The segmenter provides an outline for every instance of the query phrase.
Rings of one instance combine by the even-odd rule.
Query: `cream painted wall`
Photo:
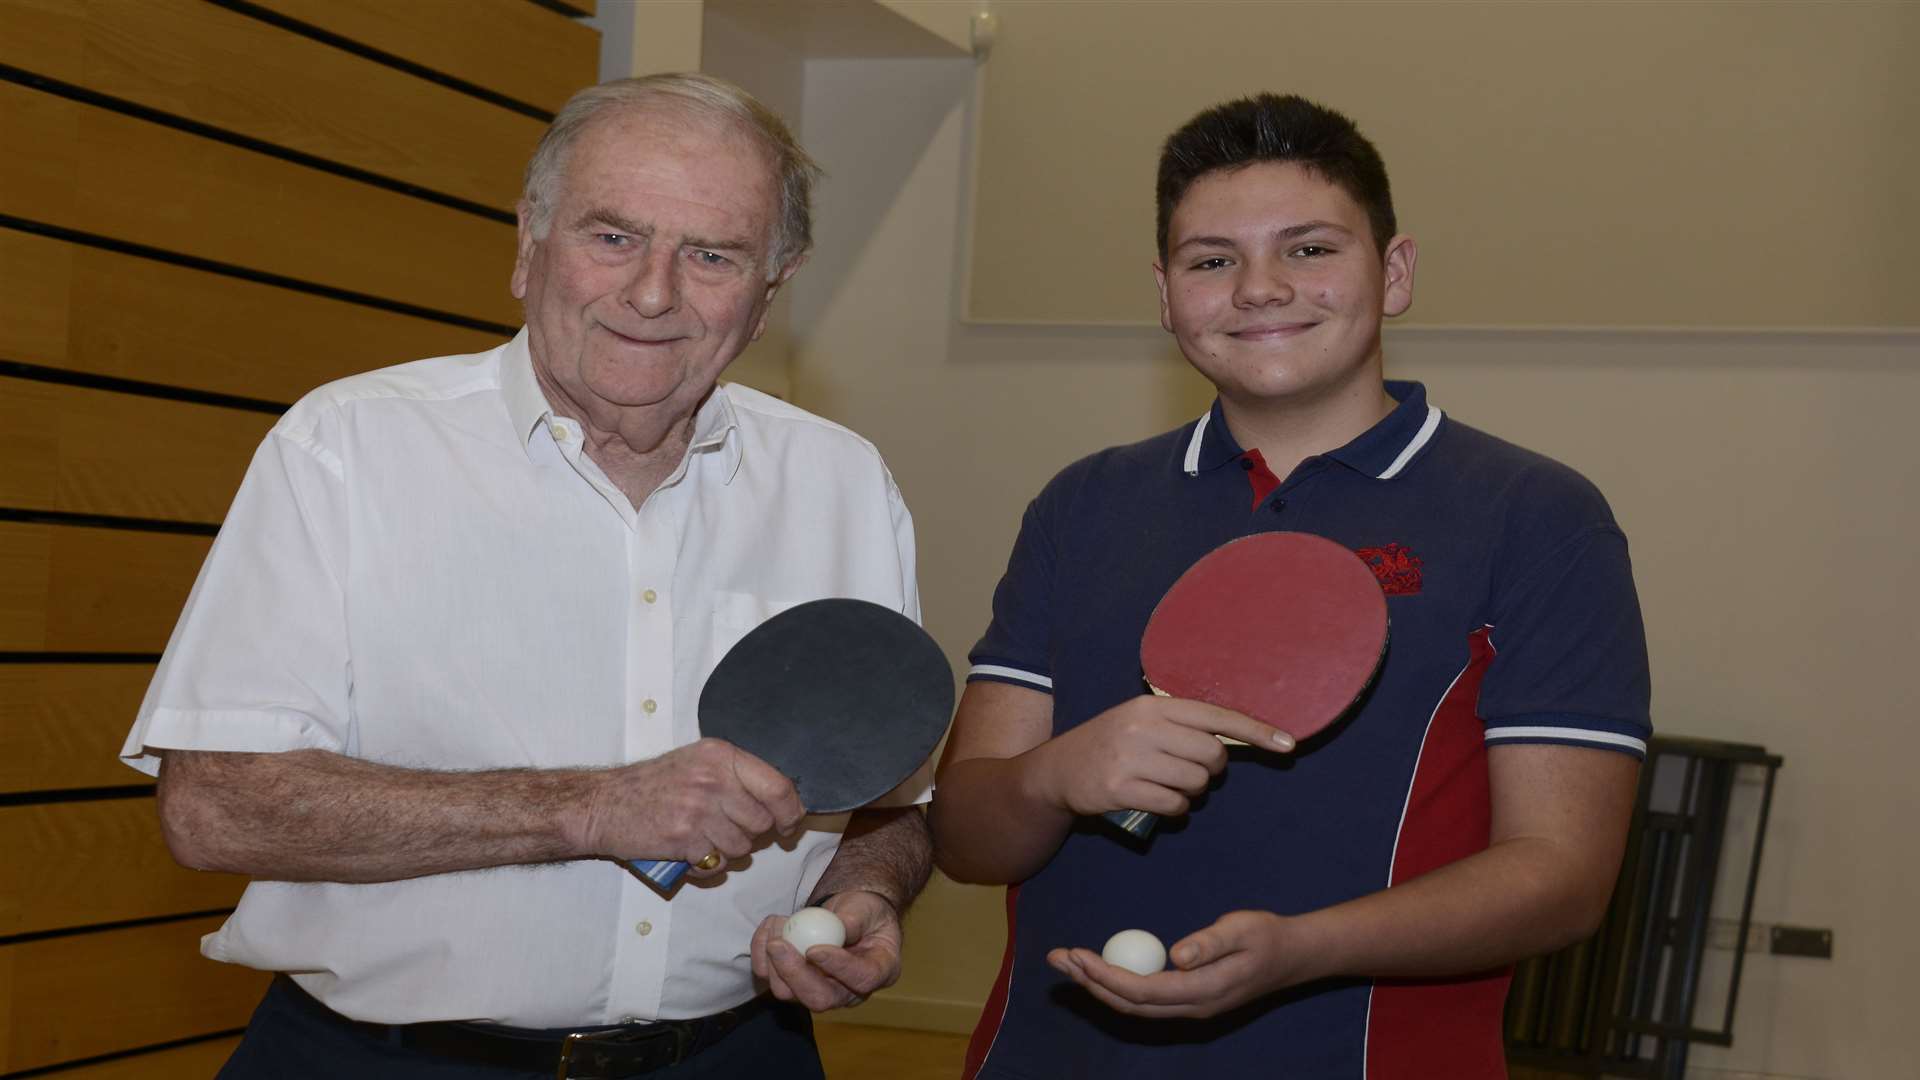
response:
[[[974,44],[972,25],[974,14],[990,7],[988,0],[877,0],[878,4],[904,17],[944,41],[960,54],[971,53]]]
[[[995,6],[1002,26],[988,70],[972,312],[984,320],[1140,322],[1127,269],[1152,250],[1151,233],[1112,227],[1153,215],[1153,169],[1160,139],[1203,106],[1265,89],[1327,99],[1354,116],[1393,162],[1401,219],[1423,239],[1423,262],[1449,268],[1412,317],[1443,325],[1816,326],[1920,325],[1920,278],[1903,249],[1920,228],[1920,5],[1907,0],[1739,0],[1705,3],[1340,0],[1007,0]],[[1051,261],[1029,257],[1040,244],[1084,258],[1081,273],[1054,280]]]
[[[602,81],[658,72],[697,70],[701,66],[704,0],[598,0],[595,17],[584,20],[601,31],[602,49],[600,71]]]
[[[1669,732],[1760,742],[1786,757],[1755,914],[1759,920],[1834,928],[1833,961],[1750,956],[1732,1049],[1696,1048],[1694,1073],[1873,1079],[1912,1074],[1905,1007],[1920,965],[1920,933],[1909,916],[1920,896],[1906,814],[1912,803],[1907,763],[1920,756],[1914,692],[1902,669],[1917,639],[1907,615],[1920,601],[1920,495],[1906,417],[1920,383],[1920,335],[1411,330],[1389,333],[1392,374],[1423,379],[1451,414],[1562,458],[1585,471],[1607,491],[1631,539],[1655,660],[1655,722]],[[794,399],[857,428],[885,452],[917,518],[926,620],[958,666],[981,628],[1022,507],[1048,476],[1077,455],[1183,423],[1204,407],[1209,395],[1156,330],[968,325],[958,319],[974,77],[968,61],[813,61],[806,64],[804,140],[836,177],[821,193],[819,255],[794,287]],[[903,982],[850,1018],[949,1029],[970,1027],[997,967],[1004,926],[1001,891],[937,882],[911,918]],[[1086,271],[1083,258],[1038,238],[1020,257],[1063,279]],[[1136,270],[1141,318],[1151,318],[1151,281],[1143,257]]]

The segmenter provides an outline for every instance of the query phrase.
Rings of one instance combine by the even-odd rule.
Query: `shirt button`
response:
[[[551,425],[551,432],[556,441],[564,442],[568,439],[569,433],[566,427],[558,425]]]
[[[647,589],[642,593],[642,597],[645,602],[649,604],[654,604],[657,600],[657,593],[651,589]]]
[[[1286,507],[1286,501],[1283,499],[1276,499],[1270,504],[1273,512],[1278,513],[1282,512]]]
[[[635,929],[638,936],[644,937],[650,935],[653,929],[650,921],[642,920],[636,924]]]
[[[643,701],[641,706],[644,712],[650,715],[654,713],[657,708],[657,704],[654,699],[649,698]]]

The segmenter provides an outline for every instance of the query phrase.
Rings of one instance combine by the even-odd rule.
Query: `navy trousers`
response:
[[[275,979],[253,1016],[240,1044],[218,1075],[219,1080],[550,1080],[553,1074],[530,1073],[452,1060],[397,1045],[338,1018],[304,997],[284,979]],[[826,1080],[813,1038],[810,1014],[800,1005],[776,1002],[743,1023],[716,1044],[677,1065],[644,1074],[664,1080]]]

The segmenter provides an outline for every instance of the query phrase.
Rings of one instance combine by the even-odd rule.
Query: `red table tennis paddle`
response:
[[[698,702],[701,735],[726,740],[766,762],[793,782],[803,805],[809,813],[836,813],[862,807],[886,794],[910,776],[931,754],[952,717],[954,694],[951,668],[937,643],[911,619],[881,605],[855,599],[836,598],[811,601],[780,612],[745,635],[726,653],[705,683]],[[689,865],[682,861],[636,860],[633,868],[664,889],[676,884]]]
[[[1160,599],[1142,637],[1141,662],[1148,686],[1158,694],[1213,703],[1259,719],[1302,740],[1322,730],[1345,714],[1365,691],[1382,662],[1388,639],[1388,605],[1371,568],[1351,550],[1315,534],[1277,531],[1233,540],[1215,549],[1189,568]],[[1158,818],[1141,810],[1115,810],[1103,816],[1129,833],[1144,838],[1152,832]]]

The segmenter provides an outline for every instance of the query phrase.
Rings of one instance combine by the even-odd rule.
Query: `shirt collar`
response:
[[[530,441],[543,425],[552,426],[555,413],[533,373],[527,328],[523,327],[505,347],[500,362],[501,390],[517,441],[531,455]],[[687,455],[716,452],[723,453],[723,481],[730,484],[741,466],[741,440],[737,437],[738,421],[734,406],[725,385],[718,385],[698,409]]]
[[[1423,383],[1389,380],[1385,385],[1387,393],[1398,403],[1392,412],[1368,430],[1328,456],[1362,473],[1381,480],[1392,480],[1429,446],[1443,419],[1443,411],[1428,403]]]
[[[552,410],[533,373],[527,329],[524,325],[501,352],[499,376],[502,394],[517,442],[526,451],[535,431],[552,416]]]
[[[1418,382],[1387,381],[1386,391],[1397,403],[1392,412],[1362,434],[1326,456],[1378,480],[1394,479],[1430,444],[1443,418],[1443,412],[1427,402],[1424,386]],[[1218,397],[1207,414],[1197,421],[1184,455],[1183,468],[1188,475],[1197,475],[1237,459],[1244,453],[1227,426]]]
[[[688,453],[689,457],[697,453],[721,453],[723,483],[730,484],[740,469],[743,455],[737,413],[727,384],[717,384],[698,411]]]
[[[1199,419],[1189,440],[1184,458],[1183,469],[1189,476],[1217,468],[1240,457],[1243,453],[1230,431],[1225,420],[1220,400],[1216,397],[1209,411]]]

